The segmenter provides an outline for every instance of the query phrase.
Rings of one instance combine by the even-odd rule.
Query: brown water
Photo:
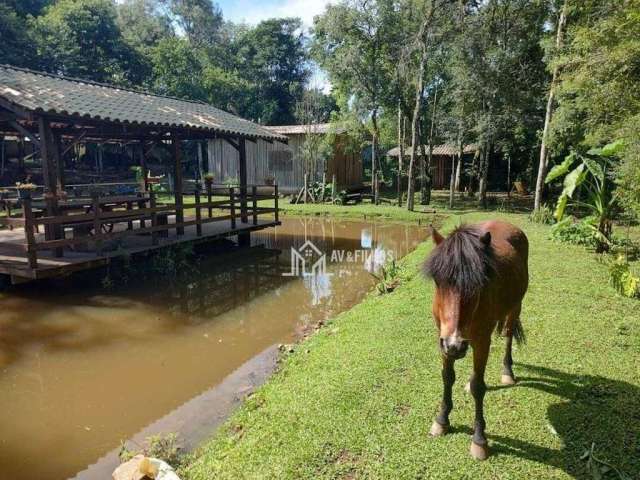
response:
[[[389,250],[398,258],[414,248],[426,236],[423,227],[316,219],[285,219],[281,227],[253,235],[253,244],[268,247],[221,257],[211,254],[198,261],[199,273],[173,287],[169,278],[155,277],[153,282],[132,281],[125,287],[103,288],[99,282],[86,280],[30,285],[0,294],[0,478],[15,480],[58,480],[74,475],[140,429],[216,384],[249,359],[273,344],[292,342],[299,332],[323,319],[327,319],[359,302],[376,281],[369,272],[379,267]],[[299,247],[308,239],[327,255],[327,275],[304,278],[281,275],[291,271],[291,246]]]

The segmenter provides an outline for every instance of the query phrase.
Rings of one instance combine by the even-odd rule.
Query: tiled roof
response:
[[[433,155],[437,155],[450,156],[458,154],[458,146],[451,144],[442,144],[444,145],[433,146]],[[474,153],[478,150],[478,146],[474,144],[464,146],[464,153],[467,154]],[[399,156],[400,147],[395,147],[388,151],[386,155],[389,156],[395,157]],[[404,150],[404,156],[410,156],[411,154],[412,148],[408,145]],[[426,144],[424,147],[424,151],[428,154],[429,148]],[[418,152],[419,154],[421,151],[419,147]]]
[[[284,135],[306,134],[310,133],[315,134],[325,134],[330,132],[331,128],[331,124],[327,123],[320,124],[294,125],[268,126],[264,127],[272,132]],[[340,133],[344,129],[337,128],[336,133]]]
[[[34,113],[43,113],[105,121],[114,123],[146,127],[182,128],[244,137],[286,141],[286,138],[259,125],[228,113],[205,103],[182,100],[77,79],[73,79],[4,65],[0,65],[0,97],[12,104]]]

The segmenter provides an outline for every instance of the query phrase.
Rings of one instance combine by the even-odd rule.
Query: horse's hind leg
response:
[[[501,383],[505,385],[513,385],[517,382],[512,369],[513,364],[512,349],[514,330],[519,319],[521,310],[521,306],[520,305],[508,314],[505,325],[505,331],[504,333],[506,338],[505,345],[505,352],[503,360],[503,366],[501,379]]]
[[[443,395],[440,410],[433,423],[430,431],[430,435],[436,437],[444,434],[447,432],[449,425],[449,415],[453,407],[452,394],[452,388],[455,381],[455,375],[454,364],[455,360],[443,355],[442,358],[443,363],[442,367]]]

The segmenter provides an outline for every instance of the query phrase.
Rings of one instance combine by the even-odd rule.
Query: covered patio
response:
[[[239,244],[248,245],[250,232],[278,225],[278,185],[247,185],[247,141],[286,142],[287,138],[203,103],[188,101],[0,65],[0,136],[26,140],[33,145],[30,168],[25,168],[25,158],[20,158],[13,176],[20,181],[11,185],[6,178],[0,186],[0,274],[10,276],[13,282],[56,276],[105,264],[115,257],[136,254],[180,243],[209,241],[217,238],[237,236]],[[135,178],[118,178],[102,175],[103,160],[100,156],[88,182],[68,183],[64,180],[76,174],[85,158],[78,154],[81,146],[87,151],[90,145],[116,145],[127,153],[130,165],[124,171]],[[201,146],[209,139],[221,139],[237,150],[240,161],[238,182],[221,185],[203,175]],[[149,161],[159,149],[170,159],[164,175],[151,176]],[[191,178],[185,178],[184,151],[189,148],[197,150],[198,166]],[[274,199],[274,208],[258,208],[258,200]]]

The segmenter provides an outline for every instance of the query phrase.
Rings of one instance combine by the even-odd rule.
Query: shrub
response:
[[[622,295],[629,298],[639,297],[640,293],[640,278],[634,275],[630,270],[630,265],[623,255],[619,255],[616,260],[609,264],[610,284]]]
[[[553,212],[547,204],[543,204],[539,210],[535,210],[530,214],[529,219],[532,223],[545,224],[550,225],[554,223],[554,219]]]
[[[596,248],[598,244],[597,229],[595,225],[596,219],[589,217],[582,220],[577,220],[569,216],[551,227],[551,237],[553,240],[576,245],[581,245],[593,248]]]
[[[164,461],[174,468],[181,465],[184,459],[179,442],[177,433],[170,433],[165,435],[155,435],[146,438],[146,445],[139,450],[130,450],[122,443],[119,454],[120,460],[123,463],[129,460],[138,454],[142,454],[147,457],[156,458]]]

